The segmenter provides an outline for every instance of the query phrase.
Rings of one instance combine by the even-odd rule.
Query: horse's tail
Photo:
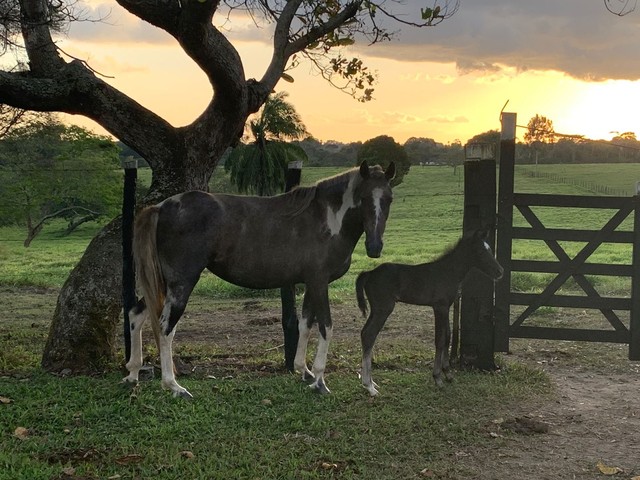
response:
[[[364,289],[370,272],[361,272],[358,276],[356,280],[356,296],[358,305],[363,315],[366,316],[368,307]]]
[[[152,326],[156,335],[157,321],[162,311],[166,291],[166,287],[157,252],[156,235],[159,210],[159,206],[151,206],[140,211],[136,217],[133,239],[133,256],[136,268],[137,278],[137,285],[148,309]]]

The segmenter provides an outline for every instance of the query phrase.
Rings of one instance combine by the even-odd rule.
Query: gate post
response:
[[[637,192],[633,199],[634,207],[634,239],[632,257],[632,265],[633,267],[631,291],[630,328],[629,360],[636,361],[640,360],[640,192]]]
[[[285,366],[288,371],[294,372],[294,360],[297,348],[299,335],[297,309],[296,308],[295,285],[291,285],[280,289],[282,308],[282,325],[284,337],[284,348]],[[285,191],[289,191],[296,186],[300,184],[302,165],[302,161],[295,161],[288,164],[286,175],[286,180]]]
[[[495,351],[504,352],[509,352],[510,300],[512,239],[513,219],[514,185],[516,122],[517,114],[503,112],[501,116],[501,135],[499,173],[499,187],[498,200],[496,257],[504,270],[503,276],[495,285],[495,309],[494,313],[495,325]]]
[[[129,362],[131,351],[131,337],[129,311],[135,306],[137,301],[135,289],[135,271],[133,262],[132,249],[133,226],[136,201],[137,163],[136,159],[129,158],[122,161],[122,166],[124,169],[124,182],[122,212],[122,260],[123,264],[122,277],[122,294],[124,325],[123,329],[125,350],[125,362]]]
[[[474,367],[483,370],[497,370],[494,360],[494,340],[493,309],[494,287],[492,282],[479,272],[471,271],[462,286],[462,295],[460,325],[460,365],[464,368]],[[464,207],[463,228],[464,234],[487,227],[491,227],[491,236],[487,243],[493,246],[496,209],[496,168],[494,144],[470,144],[465,147],[464,183]]]

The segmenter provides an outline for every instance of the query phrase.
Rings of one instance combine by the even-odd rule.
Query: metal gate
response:
[[[505,269],[504,278],[496,284],[494,315],[495,351],[508,351],[510,338],[529,338],[624,343],[629,345],[629,359],[640,361],[640,197],[603,197],[514,193],[515,114],[503,114],[503,138],[501,145],[496,252],[498,260]],[[526,325],[527,320],[542,306],[579,308],[599,310],[612,328],[605,329],[568,328]],[[607,209],[614,213],[601,229],[595,231],[590,224],[581,229],[547,228],[531,207]],[[627,264],[588,263],[589,256],[604,242],[632,244],[632,253]],[[515,239],[539,240],[544,242],[555,256],[555,261],[512,259],[512,246]],[[631,288],[628,296],[622,297],[601,295],[585,275],[630,277]],[[538,293],[525,293],[512,291],[512,272],[531,272],[553,274],[553,279]],[[585,295],[566,295],[557,293],[570,277],[583,291]],[[561,245],[561,241],[584,242],[582,249],[572,258]],[[529,225],[523,227],[513,227],[514,210],[519,212]],[[629,217],[633,218],[633,231],[618,231],[618,226]],[[629,322],[620,319],[619,312],[629,312]],[[511,308],[515,305],[525,306],[524,310],[515,314]],[[513,135],[505,134],[505,120],[507,132],[513,125]]]

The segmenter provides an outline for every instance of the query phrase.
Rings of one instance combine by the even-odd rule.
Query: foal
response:
[[[418,305],[427,305],[433,308],[435,319],[435,343],[436,351],[433,372],[434,381],[439,388],[443,385],[442,374],[443,370],[447,381],[451,381],[453,377],[450,371],[449,356],[450,330],[449,311],[460,285],[469,271],[474,267],[494,280],[501,278],[504,270],[496,260],[490,247],[486,240],[488,231],[478,231],[460,239],[453,249],[432,262],[415,265],[410,265],[395,263],[385,263],[370,271],[362,272],[356,280],[356,291],[358,306],[366,316],[368,297],[371,312],[361,332],[363,354],[361,379],[363,385],[373,397],[378,393],[376,384],[372,381],[371,372],[372,352],[375,340],[395,306],[396,302]]]

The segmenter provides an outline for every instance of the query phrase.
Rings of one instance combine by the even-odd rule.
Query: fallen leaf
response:
[[[12,403],[12,401],[11,399],[6,397],[0,396],[0,404],[8,404]]]
[[[17,427],[14,431],[14,436],[20,439],[20,440],[24,440],[28,438],[29,434],[29,430],[23,427]]]
[[[190,459],[194,458],[195,455],[190,451],[186,451],[186,450],[180,452],[180,456],[184,457],[182,458]]]
[[[635,476],[630,479],[631,480],[640,480],[640,476]]]
[[[603,462],[598,462],[596,466],[601,473],[605,475],[615,475],[624,471],[621,468],[608,466],[602,463]]]
[[[108,480],[119,480],[121,477],[121,475],[117,474],[114,475],[109,477],[108,476]]]
[[[338,467],[338,465],[334,463],[324,462],[321,463],[321,468],[325,470],[330,470],[337,469]]]
[[[64,467],[62,471],[64,475],[69,476],[74,476],[76,471],[75,468],[71,467]]]
[[[434,476],[434,472],[431,470],[427,468],[424,469],[420,471],[420,476],[430,478]]]

